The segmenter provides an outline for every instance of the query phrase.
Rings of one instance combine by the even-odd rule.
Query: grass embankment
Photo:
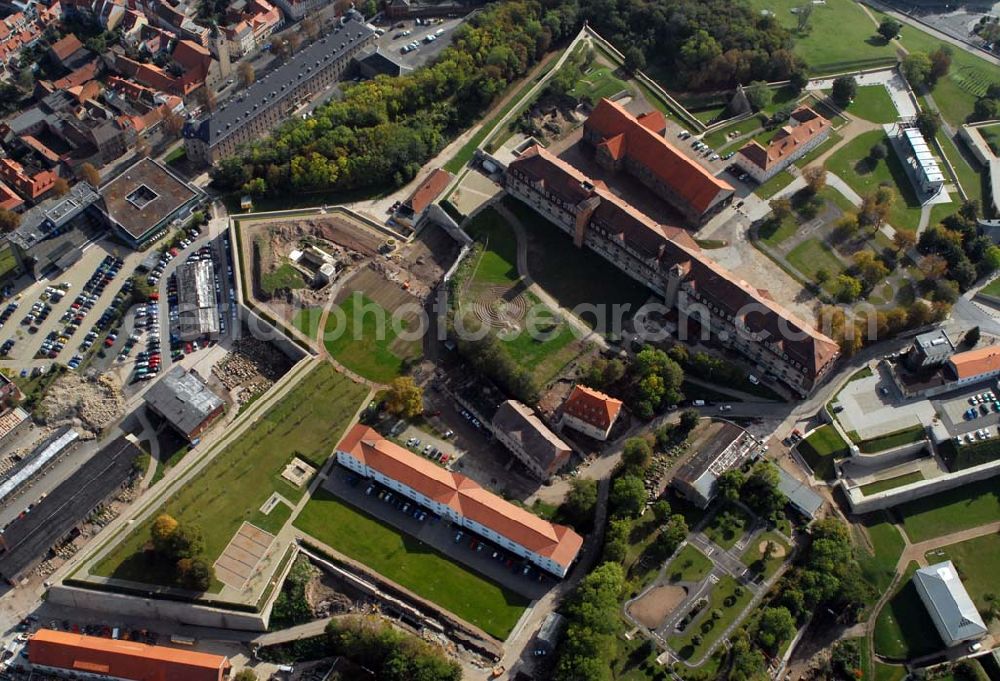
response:
[[[958,488],[912,501],[896,508],[904,519],[904,529],[912,542],[919,542],[1000,520],[1000,491],[996,477],[962,486]]]
[[[836,473],[834,462],[849,455],[848,445],[834,428],[828,424],[817,429],[797,445],[799,453],[810,467],[816,478],[823,480],[832,480],[836,478]]]
[[[860,487],[862,494],[868,496],[907,485],[912,483],[921,481],[925,479],[923,473],[919,471],[915,471],[907,474],[873,482]]]
[[[931,653],[941,648],[943,644],[928,618],[926,610],[913,582],[912,577],[918,568],[916,561],[911,561],[896,592],[883,607],[876,620],[874,632],[874,643],[876,653],[890,660],[905,660]]]

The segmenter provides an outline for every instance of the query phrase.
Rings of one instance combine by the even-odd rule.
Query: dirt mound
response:
[[[771,555],[772,558],[784,558],[787,553],[785,546],[777,542],[772,542],[773,548]],[[765,540],[760,542],[758,546],[759,556],[763,557],[766,551],[769,542]]]
[[[652,589],[639,599],[629,605],[629,613],[640,623],[651,630],[657,628],[668,615],[683,601],[687,594],[687,589],[679,586],[660,586]]]
[[[94,379],[85,378],[75,372],[68,372],[56,380],[50,387],[37,412],[46,425],[54,427],[65,425],[75,425],[93,433],[97,433],[123,415],[125,403],[119,381],[111,374],[103,374]]]

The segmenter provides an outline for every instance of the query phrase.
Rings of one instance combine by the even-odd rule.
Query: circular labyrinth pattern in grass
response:
[[[483,292],[473,304],[473,311],[476,317],[484,324],[491,328],[502,330],[517,330],[527,314],[528,302],[524,296],[520,295],[510,298],[510,289],[503,287],[491,287]]]

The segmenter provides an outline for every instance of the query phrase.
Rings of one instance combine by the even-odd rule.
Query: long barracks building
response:
[[[452,472],[386,439],[376,431],[362,424],[356,424],[336,447],[337,462],[362,476],[376,481],[441,516],[499,545],[554,575],[565,577],[582,547],[582,537],[570,528],[549,522],[499,497],[464,475]]]
[[[593,180],[536,144],[509,165],[503,182],[508,193],[521,200],[572,237],[577,247],[588,247],[664,298],[666,305],[677,308],[680,317],[694,320],[717,340],[746,356],[761,374],[770,373],[803,396],[809,394],[834,363],[840,352],[837,344],[775,302],[768,295],[736,277],[705,255],[687,232],[677,227],[660,225],[608,190],[602,182]]]
[[[220,106],[218,110],[199,121],[188,122],[184,129],[186,156],[198,163],[212,164],[224,157],[234,154],[240,145],[259,138],[287,119],[288,115],[307,100],[339,81],[351,63],[352,56],[375,40],[375,32],[354,13],[349,13],[333,31],[305,47],[286,62]]]

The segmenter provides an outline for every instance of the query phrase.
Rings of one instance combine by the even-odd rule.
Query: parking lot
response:
[[[532,566],[525,572],[526,561],[484,540],[467,530],[453,526],[450,522],[415,504],[373,481],[361,479],[341,466],[335,466],[324,484],[325,488],[359,509],[387,524],[409,534],[443,554],[504,586],[529,598],[536,599],[543,595],[554,582],[555,578]]]
[[[937,413],[941,415],[941,419],[951,436],[961,438],[964,444],[999,437],[998,426],[1000,422],[1000,391],[995,381],[984,381],[969,387],[963,391],[932,402]]]
[[[851,381],[842,389],[833,405],[838,419],[846,431],[855,431],[861,439],[874,438],[907,428],[919,423],[930,424],[935,417],[935,409],[929,400],[904,400],[885,367],[879,365],[871,376]]]
[[[450,44],[454,30],[464,19],[458,18],[451,19],[429,19],[421,21],[432,22],[428,25],[418,25],[414,19],[390,23],[384,22],[378,25],[386,31],[377,41],[380,51],[408,68],[417,68],[434,58]],[[403,48],[414,43],[417,45],[403,53]],[[430,41],[426,41],[430,37],[434,38]]]

